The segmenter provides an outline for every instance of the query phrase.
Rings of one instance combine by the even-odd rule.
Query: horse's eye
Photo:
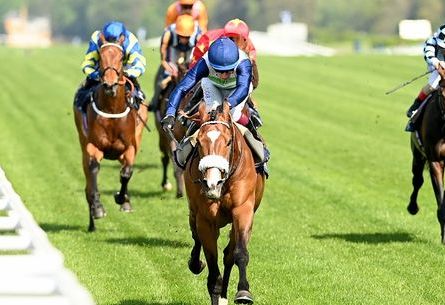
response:
[[[232,139],[230,139],[227,144],[227,146],[230,146],[232,143]]]

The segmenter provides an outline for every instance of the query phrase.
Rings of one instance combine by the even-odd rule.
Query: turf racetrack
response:
[[[249,245],[250,257],[248,276],[256,304],[441,304],[445,296],[442,285],[445,248],[440,242],[435,204],[428,176],[419,196],[420,212],[415,218],[406,212],[411,186],[409,136],[404,131],[405,111],[426,79],[417,82],[388,96],[383,92],[425,71],[422,57],[368,56],[345,56],[328,58],[259,58],[260,86],[255,93],[265,124],[261,130],[272,151],[270,166],[271,177],[267,182],[265,196],[255,219],[252,239]],[[119,185],[119,167],[117,162],[103,161],[98,182],[108,217],[97,221],[97,233],[87,233],[88,212],[84,194],[84,179],[81,167],[81,155],[72,115],[72,96],[83,77],[79,68],[84,52],[84,47],[59,46],[50,49],[28,51],[0,48],[0,54],[4,61],[0,81],[0,163],[14,187],[53,243],[65,256],[67,267],[72,269],[100,305],[192,305],[209,303],[206,288],[207,269],[198,277],[188,272],[187,263],[192,243],[188,227],[187,201],[175,199],[175,192],[163,193],[160,188],[161,176],[160,154],[157,148],[157,134],[144,132],[143,149],[138,156],[135,171],[129,186],[135,213],[121,214],[112,197]],[[152,79],[158,64],[158,53],[147,48],[148,70],[141,80],[148,97],[152,95]],[[238,275],[234,267],[229,294],[232,303]],[[220,239],[220,251],[226,245],[228,229],[224,229]],[[149,124],[155,130],[152,118]]]

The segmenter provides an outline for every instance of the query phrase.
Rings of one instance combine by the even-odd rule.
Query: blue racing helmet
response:
[[[234,69],[237,64],[239,57],[239,53],[237,45],[230,39],[226,37],[218,39],[212,43],[208,51],[208,59],[211,65],[215,70],[226,71]]]
[[[123,23],[121,22],[116,21],[112,21],[105,24],[102,30],[102,32],[106,40],[106,41],[113,42],[117,41],[121,35],[125,35],[126,31],[126,29]]]

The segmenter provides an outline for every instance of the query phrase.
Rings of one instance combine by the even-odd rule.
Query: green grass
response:
[[[252,239],[249,245],[250,257],[248,273],[256,304],[441,304],[445,296],[441,288],[445,250],[440,241],[431,184],[426,182],[419,196],[421,212],[414,218],[405,211],[411,189],[409,137],[403,130],[406,120],[403,114],[425,81],[421,80],[386,97],[384,92],[424,71],[423,59],[418,57],[346,56],[329,58],[287,58],[259,57],[261,83],[255,94],[265,123],[261,130],[272,151],[271,172],[262,204],[256,216]],[[1,58],[6,58],[8,68],[1,74],[0,147],[0,163],[14,187],[55,246],[63,252],[67,267],[72,269],[100,305],[175,305],[207,304],[206,271],[196,278],[187,270],[187,262],[192,243],[188,227],[187,201],[174,199],[174,193],[163,193],[160,188],[161,172],[156,133],[144,133],[143,145],[130,186],[135,213],[121,214],[111,198],[119,185],[118,163],[103,161],[99,181],[108,217],[97,222],[98,232],[91,234],[86,232],[88,220],[80,151],[71,110],[73,93],[83,78],[79,68],[84,48],[56,47],[47,50],[28,51],[0,49]],[[148,97],[152,92],[152,79],[158,64],[158,55],[152,50],[147,50],[148,70],[142,81]],[[228,298],[233,299],[238,275],[234,269]],[[221,236],[220,250],[224,247],[228,232],[226,228]],[[148,124],[154,129],[153,120]]]

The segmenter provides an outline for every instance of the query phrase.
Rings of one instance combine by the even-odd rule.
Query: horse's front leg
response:
[[[207,286],[208,292],[210,296],[212,305],[218,305],[222,289],[222,280],[218,264],[217,241],[219,234],[219,229],[216,228],[215,224],[210,223],[206,218],[197,215],[197,230],[199,238],[201,241],[204,252],[206,259],[209,272],[207,279]]]
[[[437,211],[437,217],[440,225],[441,231],[441,239],[443,244],[445,244],[444,230],[445,220],[445,215],[444,196],[443,179],[444,167],[441,161],[434,161],[430,163],[430,173],[433,187],[435,195],[438,208]]]
[[[247,278],[247,267],[249,260],[249,254],[247,248],[247,244],[250,239],[253,222],[254,208],[253,198],[252,200],[244,204],[233,209],[232,213],[233,217],[233,221],[232,230],[234,230],[235,242],[234,257],[234,261],[239,270],[239,279],[236,296],[235,297],[235,303],[240,304],[253,304],[253,297],[249,290],[249,284]]]
[[[411,194],[409,204],[407,208],[410,214],[414,215],[418,213],[419,207],[417,201],[418,194],[419,190],[423,184],[424,181],[423,176],[423,171],[425,163],[425,159],[417,148],[412,144],[412,176],[413,174],[412,180],[413,190]]]
[[[189,269],[191,272],[197,275],[201,273],[205,267],[207,265],[202,261],[200,260],[200,256],[201,248],[202,246],[197,233],[196,224],[196,216],[194,212],[195,211],[190,210],[189,213],[189,224],[192,235],[192,237],[194,241],[194,245],[192,249],[190,259],[188,263]]]
[[[132,212],[132,207],[130,201],[130,197],[128,194],[128,184],[132,176],[133,172],[133,167],[135,156],[135,148],[132,146],[130,146],[123,155],[122,162],[121,160],[122,166],[120,173],[120,180],[121,186],[120,191],[115,194],[115,202],[121,206],[119,211],[128,212]]]
[[[227,292],[229,284],[229,281],[231,273],[234,263],[234,251],[236,242],[235,241],[235,236],[233,228],[230,232],[230,239],[228,244],[224,250],[224,266],[223,281],[222,286],[221,299],[223,299],[226,304],[228,303],[227,298]]]
[[[99,194],[97,179],[98,181],[98,175],[100,168],[100,161],[104,155],[93,145],[88,143],[85,153],[83,155],[83,167],[86,180],[85,194],[89,207],[89,225],[88,229],[90,232],[95,231],[94,219],[102,218],[106,216],[106,212],[100,200],[100,192]]]

